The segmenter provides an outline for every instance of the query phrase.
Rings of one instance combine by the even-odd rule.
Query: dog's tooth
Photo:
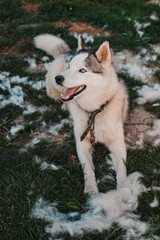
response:
[[[61,92],[60,94],[61,98],[63,95]]]

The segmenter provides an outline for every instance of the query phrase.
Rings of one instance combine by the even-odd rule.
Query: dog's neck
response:
[[[103,111],[105,106],[109,103],[108,99],[106,102],[96,109],[92,111],[87,111],[87,110],[85,111],[92,115],[93,114],[97,115],[99,112]]]
[[[80,108],[86,112],[89,113],[93,112],[100,108],[107,102],[108,102],[112,101],[113,97],[115,94],[116,93],[112,93],[111,96],[107,96],[106,98],[106,94],[104,94],[97,100],[96,101],[93,97],[92,101],[91,99],[85,99],[84,101],[83,97],[80,101],[79,99],[77,100],[76,98],[76,101]]]
[[[95,118],[97,114],[104,110],[105,106],[108,105],[109,102],[107,100],[104,105],[103,103],[98,109],[97,109],[91,112],[89,112],[88,126],[81,136],[80,139],[82,142],[90,130],[90,132],[91,138],[94,138],[94,139],[91,139],[91,144],[93,140],[94,143],[95,140],[94,133],[94,124]]]

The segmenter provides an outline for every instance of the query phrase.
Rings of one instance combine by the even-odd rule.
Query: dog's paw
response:
[[[98,193],[98,189],[96,184],[85,184],[85,186],[84,193],[88,193],[90,195],[94,195]]]

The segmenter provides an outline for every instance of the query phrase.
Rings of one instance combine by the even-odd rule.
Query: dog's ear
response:
[[[78,45],[77,52],[81,50],[88,50],[88,47],[87,47],[81,34],[79,34],[78,39]]]
[[[105,43],[104,41],[96,52],[96,54],[95,54],[97,59],[100,63],[105,62],[110,62],[111,60],[111,54],[109,46],[109,42],[107,41],[105,41]]]

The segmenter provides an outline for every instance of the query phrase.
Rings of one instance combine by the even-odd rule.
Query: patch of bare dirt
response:
[[[23,146],[24,146],[33,139],[32,138],[30,135],[30,133],[23,133],[21,134],[20,135],[20,141],[22,145]]]
[[[10,47],[11,46],[2,47],[1,50],[1,56],[4,56],[10,54],[14,54],[20,56],[30,55],[32,51],[32,54],[36,52],[36,50],[34,46],[33,46],[32,50],[31,47],[26,49],[25,47],[25,45],[21,51],[21,49],[24,44],[25,44],[25,39],[20,39],[16,44]]]
[[[24,3],[22,7],[22,8],[28,12],[30,14],[34,14],[32,13],[37,12],[39,5],[40,4],[35,4],[27,3],[29,4]]]
[[[97,34],[103,34],[107,33],[108,34],[112,34],[112,31],[106,31],[100,28],[96,28],[92,27],[89,23],[79,22],[75,23],[70,21],[57,21],[53,23],[58,27],[67,27],[69,26],[68,30],[70,33],[77,32],[75,33],[79,34],[88,33],[86,34],[91,35],[95,36]]]
[[[125,124],[125,128],[126,142],[128,148],[132,148],[133,149],[138,148],[142,148],[143,146],[143,141],[145,141],[153,143],[153,138],[147,134],[148,130],[152,130],[154,120],[156,120],[156,117],[150,113],[144,110],[145,109],[141,106],[139,106],[132,110],[132,112],[129,113],[128,118]]]
[[[89,35],[96,36],[94,35],[101,34],[113,34],[113,32],[111,31],[107,31],[100,28],[96,28],[92,27],[89,23],[81,22],[76,22],[76,23],[66,20],[62,20],[64,21],[57,21],[52,23],[59,27],[68,27],[67,31],[70,33],[72,33],[76,32],[77,34],[81,34],[86,33]],[[11,53],[15,54],[19,53],[18,54],[22,56],[25,55],[19,51],[19,48],[25,43],[25,39],[21,39],[16,43],[17,44],[9,48],[8,46],[1,49],[1,54],[4,55]],[[31,14],[34,12],[36,12],[39,6],[38,4],[26,4],[24,3],[22,7],[30,14]],[[30,53],[29,52],[30,50],[25,50],[25,54]],[[20,27],[31,26],[29,25],[23,25]],[[32,53],[34,50],[35,49],[32,49]],[[37,24],[34,25],[37,26]]]
[[[3,55],[7,55],[11,53],[14,54],[18,53],[17,48],[18,50],[18,47],[22,45],[24,42],[24,40],[19,40],[16,44],[16,45],[9,47],[11,46],[2,47],[1,50],[1,57]]]

